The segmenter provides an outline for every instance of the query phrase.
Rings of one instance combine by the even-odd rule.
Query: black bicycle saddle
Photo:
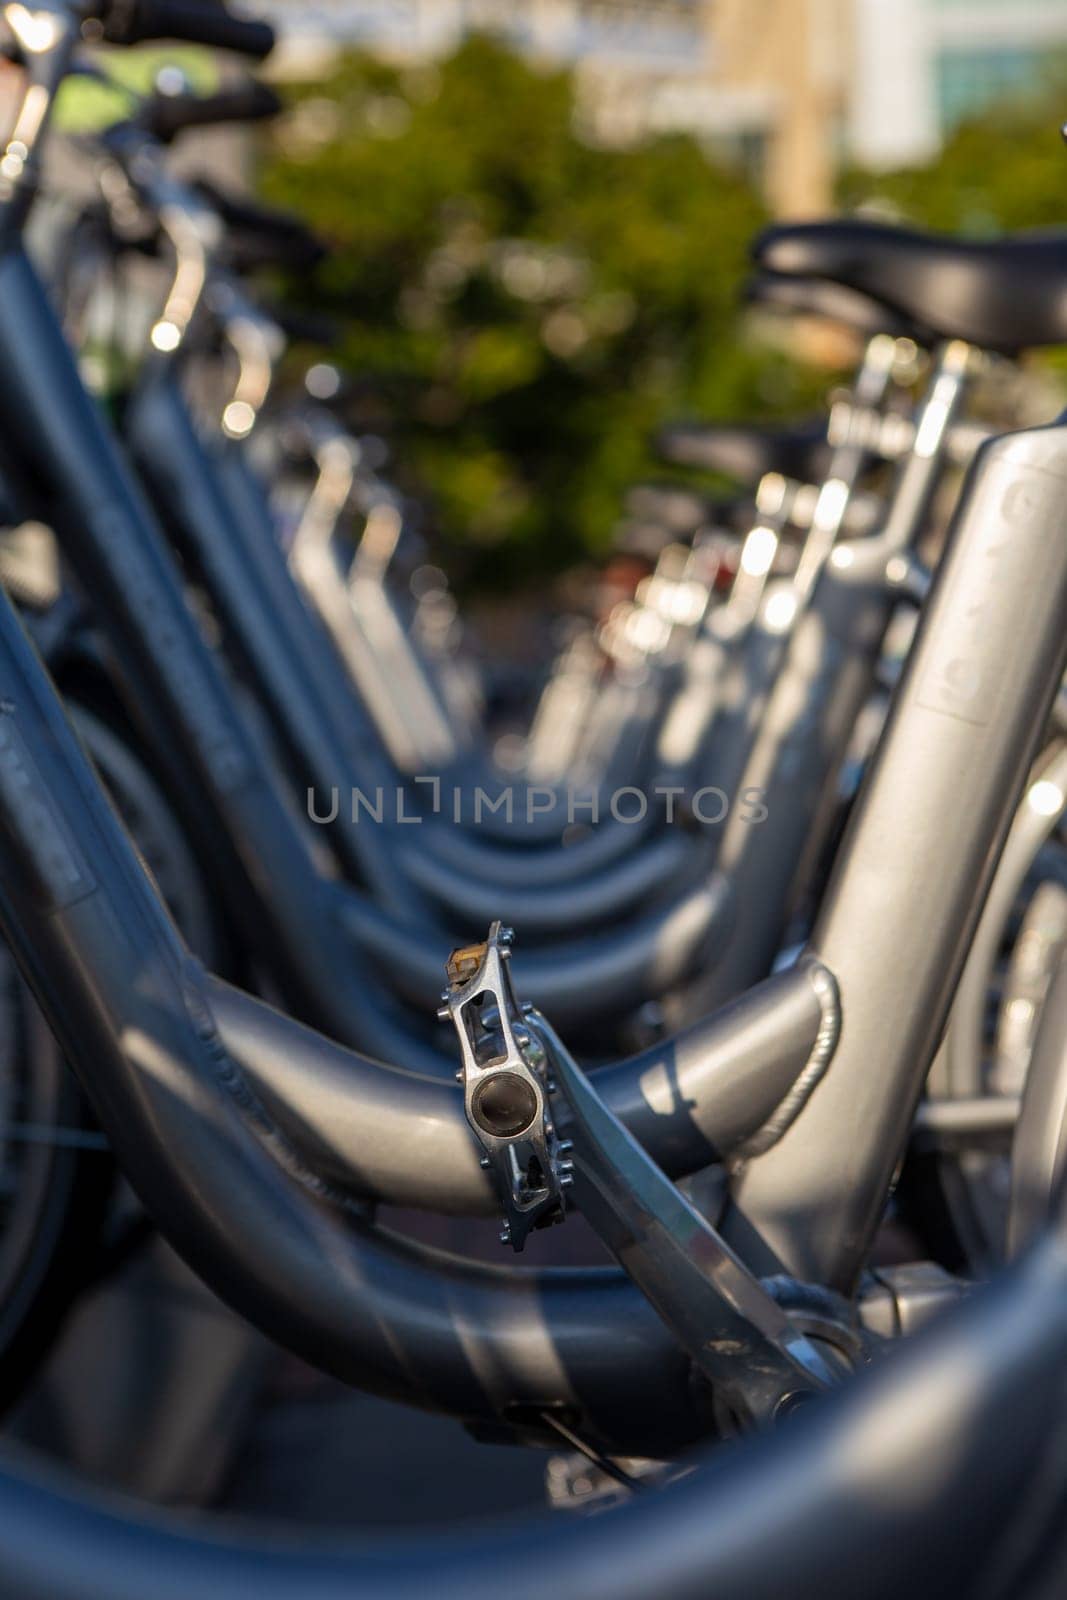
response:
[[[914,321],[868,295],[841,284],[818,278],[794,277],[781,272],[761,271],[753,275],[744,286],[741,297],[751,305],[778,309],[798,315],[824,318],[844,325],[867,339],[884,333],[896,338],[910,337],[922,345],[929,341],[929,331]]]
[[[1067,343],[1067,232],[1051,230],[1013,235],[994,241],[975,241],[863,221],[847,220],[772,226],[757,239],[753,253],[756,266],[782,275],[823,279],[868,296],[907,319],[935,340],[960,339],[984,349],[1009,353],[1032,347]]]

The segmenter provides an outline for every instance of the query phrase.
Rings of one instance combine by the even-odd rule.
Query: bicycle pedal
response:
[[[485,942],[453,949],[446,966],[447,981],[438,1016],[454,1023],[462,1058],[456,1079],[463,1084],[465,1113],[470,1126],[483,1151],[482,1164],[495,1178],[505,1216],[500,1241],[521,1252],[531,1231],[565,1220],[565,1192],[570,1176],[565,1147],[558,1138],[550,1107],[546,1055],[538,1035],[528,1024],[514,994],[509,967],[512,932],[494,921]]]

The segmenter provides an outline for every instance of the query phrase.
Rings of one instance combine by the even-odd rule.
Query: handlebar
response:
[[[266,59],[275,45],[274,29],[267,23],[235,16],[215,0],[105,0],[98,10],[105,40],[113,44],[128,45],[157,40],[173,40],[241,54],[255,60]]]
[[[327,253],[325,245],[299,218],[289,213],[262,206],[243,196],[238,197],[202,178],[197,183],[198,190],[232,234],[228,241],[230,257],[236,257],[237,268],[267,265],[306,271],[315,267]]]
[[[169,143],[185,130],[192,128],[267,120],[277,115],[283,104],[273,89],[255,79],[249,78],[207,96],[185,93],[170,95],[157,93],[146,101],[138,118],[138,124],[163,143]]]

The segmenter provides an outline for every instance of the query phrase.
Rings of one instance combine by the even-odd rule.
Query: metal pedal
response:
[[[526,1022],[513,994],[509,966],[512,933],[497,921],[492,924],[486,942],[453,950],[446,967],[448,983],[438,1017],[452,1021],[459,1041],[462,1064],[456,1079],[463,1083],[466,1117],[483,1151],[482,1165],[494,1174],[505,1218],[500,1241],[521,1252],[531,1230],[565,1220],[565,1190],[571,1181],[570,1164],[555,1128],[550,1108],[544,1049]]]

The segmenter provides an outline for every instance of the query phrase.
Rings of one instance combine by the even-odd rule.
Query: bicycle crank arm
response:
[[[573,1146],[574,1194],[577,1206],[728,1406],[730,1416],[760,1426],[772,1422],[799,1401],[834,1385],[839,1375],[818,1347],[645,1152],[605,1104],[544,1017],[524,1007],[527,1026],[542,1039],[561,1106],[558,1115]]]

